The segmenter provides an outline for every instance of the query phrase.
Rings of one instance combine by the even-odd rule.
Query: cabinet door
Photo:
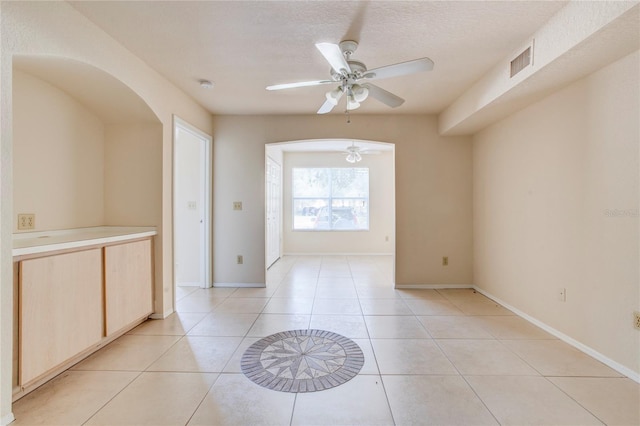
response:
[[[106,332],[107,336],[144,317],[153,312],[152,282],[153,278],[151,250],[151,239],[105,247],[105,281],[106,313]]]
[[[23,386],[100,341],[103,336],[102,254],[100,249],[89,250],[22,261],[20,267],[20,382]]]

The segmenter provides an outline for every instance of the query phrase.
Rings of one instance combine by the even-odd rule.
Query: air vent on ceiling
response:
[[[510,64],[510,77],[513,77],[528,66],[530,66],[532,62],[532,46],[529,47],[512,60]]]

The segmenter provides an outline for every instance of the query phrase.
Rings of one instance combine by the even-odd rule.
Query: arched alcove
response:
[[[35,231],[47,231],[98,226],[154,226],[160,229],[162,222],[162,173],[163,127],[161,122],[144,100],[117,78],[91,65],[62,57],[42,56],[14,56],[12,69],[13,167],[13,232],[20,232],[17,228],[17,213],[35,213]],[[14,310],[14,359],[18,349],[16,328],[18,323]],[[17,365],[14,361],[14,387]],[[14,294],[18,293],[14,281]],[[155,265],[162,264],[158,258]]]

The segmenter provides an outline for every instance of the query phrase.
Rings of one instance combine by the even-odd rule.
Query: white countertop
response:
[[[123,241],[157,235],[156,227],[124,227],[100,226],[96,227],[80,228],[60,230],[17,233],[13,233],[13,249],[12,253],[14,257],[24,255],[76,248],[80,248],[84,246],[97,245]]]

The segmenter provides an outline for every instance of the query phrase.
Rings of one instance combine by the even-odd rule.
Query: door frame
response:
[[[204,172],[205,178],[201,190],[201,194],[204,201],[203,224],[204,240],[204,247],[201,247],[201,261],[204,268],[204,282],[202,288],[209,288],[213,286],[212,273],[212,160],[212,137],[175,115],[173,115],[173,148],[172,157],[173,161],[172,166],[172,235],[173,239],[172,250],[173,284],[174,290],[177,284],[175,265],[176,239],[175,214],[176,191],[176,147],[177,133],[178,129],[189,133],[205,141]],[[174,306],[176,292],[174,291]]]
[[[265,161],[265,262],[267,270],[282,257],[282,229],[283,207],[283,166],[277,161],[269,155],[267,153]],[[271,201],[268,196],[270,192],[269,188],[269,162],[271,162],[277,166],[280,171],[279,175],[278,190],[279,194],[278,198],[279,202],[276,207],[278,211],[277,220],[278,224],[277,228],[278,256],[272,263],[269,257],[269,250],[270,244],[269,237],[275,237],[269,233],[269,208]]]

